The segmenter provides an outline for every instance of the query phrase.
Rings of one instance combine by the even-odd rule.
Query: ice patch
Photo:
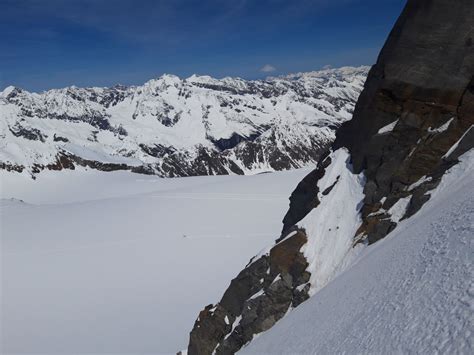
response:
[[[419,180],[412,184],[408,187],[408,191],[411,191],[421,185],[425,182],[433,180],[431,179],[433,178],[424,176],[419,179]]]
[[[428,128],[428,132],[433,133],[440,133],[447,130],[452,121],[453,121],[454,117],[451,118],[451,119],[446,122],[446,123],[439,127],[435,129],[433,129],[430,127]]]
[[[232,325],[232,328],[230,332],[225,336],[224,340],[225,340],[232,334],[235,329],[240,323],[241,319],[242,321],[242,316],[240,315],[238,316],[237,316]]]
[[[383,127],[378,130],[377,134],[382,134],[387,133],[392,131],[398,122],[399,121],[397,118],[397,120]]]
[[[458,146],[459,144],[466,135],[474,126],[474,125],[471,125],[464,133],[461,137],[446,153],[442,158],[446,158],[450,156]]]
[[[281,280],[281,274],[278,274],[274,279],[271,284],[272,284],[280,280]]]
[[[257,292],[248,299],[249,300],[255,299],[259,297],[265,293],[263,289]]]

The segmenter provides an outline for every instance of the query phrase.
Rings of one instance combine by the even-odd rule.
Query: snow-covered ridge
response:
[[[46,168],[61,169],[75,164],[88,165],[97,169],[107,170],[126,169],[166,176],[207,175],[236,173],[243,174],[294,168],[310,164],[317,160],[319,154],[334,138],[334,131],[343,122],[349,119],[368,72],[368,67],[346,67],[254,81],[228,77],[221,79],[194,75],[185,79],[172,75],[164,75],[139,86],[116,86],[108,88],[78,88],[74,86],[37,93],[33,93],[11,86],[0,92],[0,168],[35,173]],[[58,161],[60,156],[72,157],[72,162]],[[100,157],[93,161],[88,160],[89,156]]]

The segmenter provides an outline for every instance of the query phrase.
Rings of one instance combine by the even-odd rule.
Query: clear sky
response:
[[[187,77],[194,73],[211,75],[216,77],[237,76],[251,79],[294,72],[316,70],[328,65],[333,66],[372,64],[406,1],[401,0],[130,0],[0,0],[0,90],[11,84],[34,91],[67,86],[107,86],[117,84],[140,84],[165,72]]]

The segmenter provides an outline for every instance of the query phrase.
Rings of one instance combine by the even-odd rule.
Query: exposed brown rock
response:
[[[188,349],[188,354],[233,354],[252,339],[254,335],[268,329],[286,313],[290,307],[295,307],[308,298],[309,285],[305,287],[309,279],[309,274],[305,271],[308,265],[300,250],[307,240],[304,230],[298,230],[276,245],[266,254],[255,260],[251,260],[245,269],[233,280],[219,303],[215,305],[208,305],[200,314],[190,335],[190,341]]]
[[[67,169],[74,170],[75,168],[74,164],[72,160],[69,156],[62,154],[61,154],[56,157],[56,163],[47,165],[48,170],[58,170]]]
[[[409,0],[379,56],[377,63],[371,70],[351,121],[345,123],[338,132],[333,150],[346,146],[350,150],[354,173],[364,172],[367,178],[364,190],[365,197],[362,212],[363,223],[354,237],[354,244],[366,240],[372,244],[386,235],[397,226],[390,213],[390,208],[402,198],[410,198],[404,219],[416,213],[429,198],[429,191],[436,187],[446,170],[458,162],[459,155],[474,147],[474,58],[473,32],[474,0]],[[300,250],[308,237],[296,224],[319,204],[317,183],[324,175],[328,162],[323,155],[316,169],[302,180],[290,197],[290,208],[283,221],[283,231],[278,243],[265,255],[250,263],[232,282],[220,303],[214,308],[206,308],[192,329],[189,348],[190,354],[233,354],[257,333],[268,329],[292,306],[296,306],[308,297],[309,281],[308,264]],[[239,315],[243,318],[234,329],[224,321],[223,314],[227,315],[231,324]],[[378,133],[380,129],[396,121],[392,130]],[[260,291],[261,295],[251,298]]]

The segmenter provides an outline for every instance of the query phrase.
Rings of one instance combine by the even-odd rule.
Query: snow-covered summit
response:
[[[0,167],[7,170],[24,171],[34,174],[44,169],[56,169],[71,168],[78,164],[102,170],[126,169],[163,176],[176,176],[222,174],[242,174],[295,168],[316,162],[321,151],[334,139],[334,131],[343,122],[349,119],[368,72],[368,67],[345,68],[260,80],[248,80],[227,77],[222,79],[196,75],[184,79],[168,74],[152,79],[140,86],[124,86],[80,88],[74,86],[37,93],[33,93],[14,87],[5,88],[0,94],[1,137],[0,148]],[[105,159],[92,161],[80,152],[87,152]],[[130,166],[127,162],[130,158],[141,163]]]
[[[5,97],[5,98],[11,93],[15,90],[16,90],[16,87],[12,86],[10,86],[6,87],[1,93],[0,91],[0,97]]]

